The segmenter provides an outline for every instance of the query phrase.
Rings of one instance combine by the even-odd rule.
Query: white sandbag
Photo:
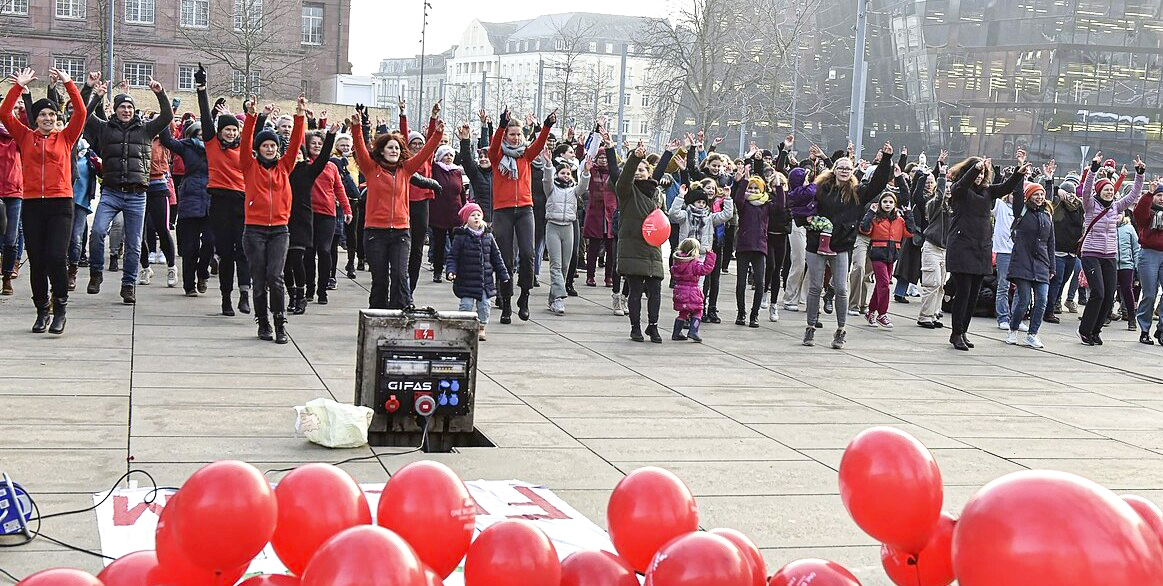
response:
[[[368,431],[373,415],[372,408],[342,404],[327,398],[318,398],[310,401],[304,406],[295,407],[297,418],[295,424],[296,433],[300,434],[310,441],[330,448],[349,448],[360,447],[368,443]]]

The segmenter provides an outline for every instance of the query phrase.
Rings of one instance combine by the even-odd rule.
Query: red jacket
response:
[[[73,198],[71,170],[72,148],[83,132],[86,116],[85,104],[75,84],[71,81],[65,85],[74,109],[73,115],[63,131],[54,130],[46,136],[39,131],[28,128],[22,121],[18,121],[13,114],[13,107],[24,89],[15,83],[0,105],[0,118],[20,149],[23,177],[24,199],[57,198]]]
[[[352,131],[356,160],[366,179],[367,193],[365,200],[365,227],[383,229],[408,229],[410,225],[410,214],[408,194],[409,181],[412,175],[418,171],[424,162],[432,157],[442,137],[442,133],[433,128],[433,133],[428,136],[425,146],[420,153],[406,160],[394,171],[387,170],[372,159],[359,125],[354,125]],[[406,149],[408,145],[401,145],[401,149]]]
[[[526,149],[523,156],[517,160],[518,176],[515,180],[505,176],[500,170],[499,164],[502,158],[502,142],[506,129],[502,125],[496,131],[489,148],[488,157],[493,167],[493,210],[533,206],[531,164],[542,152],[550,132],[550,126],[544,126],[535,140]]]
[[[16,140],[4,129],[0,129],[0,198],[23,198],[23,172],[19,147]]]
[[[1133,210],[1134,225],[1138,228],[1139,244],[1143,248],[1159,251],[1163,251],[1163,230],[1150,230],[1151,222],[1153,213],[1152,208],[1153,194],[1149,193],[1141,196]]]
[[[318,177],[312,188],[312,211],[318,214],[335,217],[336,213],[336,200],[338,199],[346,215],[351,215],[352,212],[338,168],[334,163],[328,162],[323,171]]]
[[[249,117],[244,125],[240,149],[240,159],[246,187],[245,194],[245,224],[256,226],[287,226],[290,216],[292,197],[289,176],[295,165],[297,153],[303,141],[305,117],[296,114],[292,134],[286,151],[274,167],[268,169],[257,161],[254,151],[249,147],[254,142],[256,117]]]
[[[410,202],[422,201],[434,199],[435,195],[432,190],[421,188],[410,183],[408,187]],[[432,177],[432,162],[429,157],[424,162],[417,172],[424,177]],[[401,132],[405,139],[410,141],[409,134],[410,134],[406,115],[400,115],[400,124]],[[426,136],[431,136],[435,128],[436,118],[430,118]],[[402,148],[409,148],[405,144]]]
[[[215,132],[203,133],[209,173],[208,188],[233,191],[241,193],[245,191],[245,182],[241,165],[241,144],[234,148],[223,148]]]

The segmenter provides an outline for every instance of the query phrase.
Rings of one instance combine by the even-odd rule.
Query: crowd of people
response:
[[[122,273],[119,295],[125,304],[137,303],[136,287],[152,283],[154,262],[166,264],[166,284],[193,298],[207,293],[210,277],[217,275],[223,316],[253,313],[260,339],[287,343],[287,314],[305,314],[309,303],[326,304],[337,278],[370,271],[369,308],[410,308],[427,257],[435,284],[448,281],[461,311],[477,311],[482,341],[495,304],[502,324],[531,319],[531,299],[545,278],[545,311],[563,316],[581,275],[586,286],[609,288],[612,314],[629,317],[631,341],[661,343],[663,291],[672,290],[674,318],[670,339],[702,341],[702,323],[719,324],[719,284],[734,263],[736,325],[757,328],[764,309],[770,322],[802,309],[804,346],[813,346],[826,314],[836,320],[830,346],[840,350],[847,342],[847,317],[861,318],[871,328],[894,328],[890,315],[915,314],[918,327],[950,330],[949,343],[959,351],[974,348],[968,334],[973,315],[992,315],[1010,343],[1041,349],[1040,328],[1082,308],[1077,331],[1083,345],[1101,345],[1104,326],[1123,319],[1145,345],[1163,344],[1156,301],[1163,278],[1163,184],[1146,181],[1146,164],[1136,156],[1131,171],[1099,153],[1079,171],[1059,176],[1055,160],[1036,166],[1020,148],[1010,168],[976,155],[952,165],[943,150],[932,164],[886,142],[869,161],[857,159],[851,145],[830,155],[812,144],[801,157],[792,134],[771,150],[752,145],[737,159],[716,151],[722,140],[691,134],[671,141],[661,153],[614,143],[602,118],[588,130],[556,132],[556,111],[542,121],[503,111],[496,124],[481,110],[478,136],[467,123],[446,138],[440,102],[433,105],[425,134],[411,130],[404,115],[394,129],[359,105],[349,118],[329,122],[325,111],[316,116],[301,97],[292,116],[248,98],[236,115],[222,97],[211,105],[204,68],[195,73],[199,110],[180,114],[159,83],[148,80],[158,104],[140,110],[123,82],[109,101],[110,82],[93,72],[79,85],[65,71],[51,70],[47,98],[32,99],[33,70],[17,71],[0,108],[0,183],[3,295],[12,295],[24,254],[36,317],[32,332],[64,333],[68,301],[82,267],[89,267],[87,294],[100,295],[105,270]],[[659,215],[671,224],[670,242],[658,245],[648,233]]]

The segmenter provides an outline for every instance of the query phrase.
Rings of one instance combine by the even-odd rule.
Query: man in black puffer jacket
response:
[[[90,104],[90,115],[86,124],[86,136],[102,160],[102,193],[93,221],[90,249],[90,281],[87,292],[91,294],[99,293],[104,266],[105,239],[116,213],[122,213],[125,225],[125,259],[122,279],[121,296],[125,304],[135,304],[135,286],[138,276],[146,203],[146,193],[149,183],[152,142],[173,120],[171,105],[161,84],[149,77],[148,84],[158,99],[160,115],[145,123],[138,115],[132,97],[124,93],[116,95],[113,100],[114,116],[107,121],[104,117],[103,98],[108,88],[105,82],[99,85]]]

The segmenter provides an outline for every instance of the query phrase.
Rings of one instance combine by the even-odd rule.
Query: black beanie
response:
[[[216,121],[217,129],[217,133],[221,133],[223,129],[229,126],[233,126],[237,128],[241,128],[238,118],[230,114],[219,114]]]
[[[708,197],[706,192],[702,185],[697,183],[689,189],[684,199],[685,203],[689,206],[698,201],[708,201]]]
[[[114,110],[123,103],[127,102],[131,104],[131,105],[135,105],[133,98],[127,94],[119,94],[113,98],[113,104]]]
[[[253,145],[253,149],[257,151],[259,149],[260,145],[267,141],[272,141],[276,143],[276,145],[280,144],[278,135],[272,130],[268,129],[264,129],[255,134]]]
[[[36,101],[32,104],[31,111],[34,118],[39,115],[40,112],[45,109],[50,109],[59,115],[60,111],[59,105],[54,101],[47,98],[43,98]]]

